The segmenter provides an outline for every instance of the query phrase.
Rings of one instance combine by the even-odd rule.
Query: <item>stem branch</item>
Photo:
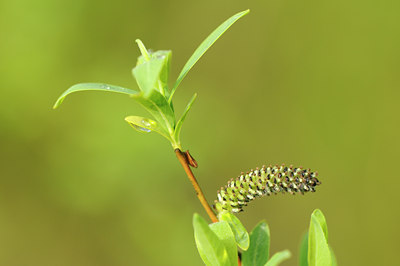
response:
[[[187,175],[195,190],[197,196],[200,202],[205,210],[212,221],[213,223],[218,222],[218,219],[208,203],[196,179],[191,169],[186,157],[183,152],[179,149],[175,149],[175,153],[179,161],[183,167]]]

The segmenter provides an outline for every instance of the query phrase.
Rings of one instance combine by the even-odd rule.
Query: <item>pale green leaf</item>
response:
[[[325,219],[321,211],[315,210],[311,216],[308,238],[308,266],[331,266],[332,264],[331,252],[329,246],[327,242],[326,235],[327,229]]]
[[[291,254],[289,250],[286,250],[282,251],[275,253],[265,265],[266,266],[276,266],[278,265],[285,260],[289,259],[291,256]]]
[[[149,60],[151,61],[147,61],[142,64],[136,66],[132,71],[133,74],[139,87],[143,93],[146,98],[153,90],[158,89],[158,82],[160,74],[165,62],[164,63],[165,59],[159,58],[153,58]],[[160,91],[161,94],[164,94],[163,91]]]
[[[176,125],[174,134],[175,138],[175,139],[179,141],[180,137],[180,134],[183,123],[187,115],[187,114],[191,108],[197,96],[197,94],[194,94],[193,96],[186,107],[185,111],[184,112],[179,120]]]
[[[238,252],[236,244],[234,235],[231,228],[228,223],[224,221],[220,221],[209,225],[210,229],[215,233],[222,242],[224,245],[228,253],[229,257],[230,265],[235,266],[239,265],[238,264]]]
[[[179,75],[172,89],[170,99],[169,97],[169,102],[171,102],[174,93],[176,89],[187,74],[190,70],[201,57],[214,43],[230,26],[243,16],[250,12],[247,10],[236,14],[224,22],[211,33],[200,45],[195,51],[184,66]]]
[[[261,222],[250,232],[250,245],[248,249],[242,253],[242,266],[264,266],[266,262],[267,262],[269,258],[270,240],[270,231],[267,222]]]
[[[321,210],[317,209],[313,212],[312,216],[316,219],[317,219],[323,231],[327,242],[328,242],[328,230],[326,220]]]
[[[218,237],[210,228],[207,222],[198,214],[194,214],[193,219],[193,223],[196,246],[202,259],[206,265],[225,266],[230,266],[229,254],[225,247],[223,243]]]
[[[146,118],[138,116],[129,116],[124,119],[128,122],[129,126],[130,125],[136,130],[142,133],[149,133],[153,131],[158,133],[163,136],[169,140],[170,140],[169,136],[168,136],[167,132],[164,131],[163,128],[159,127],[158,123],[156,121]]]
[[[246,250],[248,249],[250,243],[249,236],[249,235],[245,228],[237,217],[232,214],[228,212],[224,213],[223,213],[219,215],[220,220],[228,222],[235,236],[235,239],[237,244],[241,249]]]
[[[135,95],[139,92],[132,90],[118,86],[101,83],[82,83],[74,85],[65,91],[57,100],[53,107],[54,109],[61,105],[61,104],[64,100],[66,96],[72,93],[82,91],[104,91],[120,93],[131,95]]]
[[[170,66],[172,51],[162,50],[154,52],[148,51],[144,45],[141,40],[137,39],[136,41],[142,54],[138,58],[136,66],[132,71],[133,74],[140,88],[144,93],[146,97],[151,90],[156,89],[163,95],[168,99],[170,92],[168,88],[168,82]]]

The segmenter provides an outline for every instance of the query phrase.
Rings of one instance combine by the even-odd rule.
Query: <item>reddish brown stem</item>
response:
[[[187,175],[195,190],[197,196],[203,207],[206,211],[213,223],[218,222],[218,219],[208,203],[189,165],[193,165],[193,167],[197,167],[197,163],[195,161],[188,152],[184,153],[179,149],[175,149],[175,152],[177,157],[184,169]],[[241,266],[241,260],[240,255],[239,253],[238,260],[238,266]],[[188,157],[192,159],[193,159],[194,163],[193,164],[190,160],[190,163]]]
[[[218,222],[218,219],[208,203],[190,167],[189,163],[185,154],[179,149],[175,149],[176,156],[183,167],[187,175],[195,190],[197,196],[200,202],[210,218],[211,219],[213,223]]]

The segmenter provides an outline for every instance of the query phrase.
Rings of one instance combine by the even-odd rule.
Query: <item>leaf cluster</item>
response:
[[[141,40],[136,40],[142,55],[138,57],[136,66],[133,68],[132,73],[139,87],[139,91],[129,89],[113,85],[98,83],[83,83],[74,85],[67,90],[59,97],[54,106],[55,109],[62,103],[66,96],[74,92],[91,90],[94,91],[106,91],[126,94],[131,97],[150,113],[153,119],[139,116],[128,116],[125,119],[134,129],[142,133],[156,132],[163,136],[169,140],[174,149],[181,149],[180,133],[182,128],[183,123],[198,94],[193,95],[179,119],[176,119],[173,102],[173,97],[176,90],[184,78],[200,58],[231,25],[250,11],[246,10],[236,14],[225,21],[210,34],[199,46],[188,60],[182,69],[172,88],[168,87],[172,53],[171,51],[163,50],[153,52],[147,49]]]
[[[261,221],[249,234],[237,217],[230,213],[220,213],[219,218],[220,222],[209,224],[198,214],[194,214],[193,221],[196,245],[203,262],[207,265],[215,265],[238,266],[238,248],[242,253],[242,266],[276,266],[288,259],[292,256],[289,250],[284,250],[276,253],[270,257],[270,231],[268,225],[265,221]],[[299,266],[336,266],[337,264],[333,252],[328,243],[328,232],[325,218],[321,211],[317,209],[312,213],[309,230],[303,239],[300,250]]]

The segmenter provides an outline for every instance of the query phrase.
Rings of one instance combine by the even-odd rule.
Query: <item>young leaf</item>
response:
[[[132,96],[139,103],[148,110],[157,121],[162,128],[167,132],[171,134],[175,125],[175,118],[174,113],[171,107],[166,100],[157,90],[152,90],[148,97],[144,97],[143,94],[136,94]]]
[[[222,241],[218,237],[210,228],[207,222],[198,214],[194,214],[193,219],[193,223],[195,238],[196,245],[200,255],[202,259],[206,265],[223,265],[230,266],[229,255]]]
[[[317,219],[323,231],[327,242],[328,242],[328,230],[326,220],[321,210],[317,209],[313,212],[312,216],[316,219]]]
[[[266,266],[275,266],[279,265],[282,261],[289,259],[291,256],[291,254],[289,250],[283,250],[285,251],[281,251],[274,254],[271,258],[265,265]]]
[[[151,90],[156,89],[163,95],[168,99],[170,93],[168,89],[168,82],[170,66],[171,57],[172,51],[163,50],[152,52],[148,51],[140,39],[136,40],[142,55],[138,57],[136,67],[131,71],[136,79],[139,86],[146,96]]]
[[[270,238],[270,233],[269,228],[266,222],[260,222],[252,231],[250,234],[250,245],[246,252],[242,252],[242,266],[264,266],[266,262],[267,262],[269,258]]]
[[[171,91],[171,96],[170,94],[169,102],[171,102],[174,93],[176,89],[187,74],[194,65],[201,57],[214,43],[230,26],[243,16],[250,12],[247,10],[236,14],[224,22],[209,35],[200,45],[195,51],[184,66],[179,75]]]
[[[53,107],[55,109],[59,106],[60,106],[66,97],[68,95],[74,92],[83,91],[106,91],[120,93],[131,95],[135,95],[139,92],[132,90],[118,86],[100,83],[82,83],[74,85],[65,91],[57,100]]]
[[[157,83],[162,69],[165,63],[165,58],[153,58],[148,61],[136,66],[132,71],[135,78],[139,87],[143,93],[146,98],[153,90],[158,89]],[[163,90],[159,93],[164,94]]]
[[[308,266],[308,231],[304,236],[301,243],[300,248],[299,265],[300,266]]]
[[[167,133],[162,128],[158,126],[157,122],[150,119],[138,116],[129,116],[124,119],[134,128],[134,129],[142,133],[149,133],[153,131],[158,133],[163,136],[169,140],[171,140],[170,139]]]
[[[162,89],[163,93],[162,93],[168,100],[170,93],[170,92],[168,88],[168,84],[170,68],[172,52],[168,50],[161,50],[150,54],[154,58],[159,58],[163,59],[163,65],[159,75],[159,78],[157,86],[160,92]]]
[[[174,133],[175,139],[179,141],[180,139],[180,132],[184,121],[186,117],[188,112],[191,108],[197,96],[196,92],[191,99],[186,107],[186,108],[184,112],[179,120],[176,125]]]
[[[225,212],[227,213],[221,213],[218,218],[222,221],[227,221],[230,226],[235,236],[235,239],[237,244],[241,249],[246,250],[248,249],[250,243],[249,236],[249,235],[245,228],[237,217],[230,213]]]
[[[210,229],[215,233],[222,242],[224,245],[228,253],[230,262],[230,265],[235,266],[239,265],[238,264],[238,254],[234,235],[228,223],[224,221],[219,222],[215,223],[209,225]]]
[[[327,242],[326,236],[327,228],[324,216],[320,210],[315,210],[311,216],[308,238],[308,266],[331,266],[332,264],[331,252],[329,246]]]

